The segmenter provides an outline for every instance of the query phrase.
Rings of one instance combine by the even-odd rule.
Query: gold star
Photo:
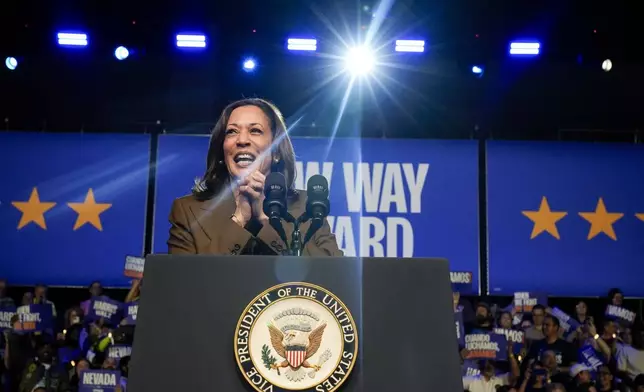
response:
[[[551,211],[546,197],[544,196],[541,201],[540,206],[538,211],[522,211],[522,214],[530,219],[534,224],[530,239],[533,239],[544,231],[549,233],[555,238],[559,240],[560,236],[557,228],[556,223],[567,215],[567,212],[557,212]]]
[[[602,232],[612,239],[616,241],[617,239],[612,225],[618,220],[623,217],[624,213],[611,213],[607,212],[603,199],[600,196],[595,212],[580,212],[579,215],[590,223],[591,223],[591,227],[587,239],[590,240]]]
[[[639,213],[635,214],[637,218],[643,221],[644,221],[644,213]]]
[[[17,229],[21,229],[32,221],[46,231],[47,230],[44,214],[57,204],[54,202],[42,202],[40,201],[38,192],[36,187],[34,187],[27,202],[12,202],[13,206],[23,213],[19,223]]]
[[[100,214],[110,208],[113,204],[103,203],[96,203],[93,191],[90,187],[83,203],[68,203],[69,207],[78,213],[78,216],[73,229],[76,230],[88,222],[101,232],[102,230],[102,226],[100,218]]]

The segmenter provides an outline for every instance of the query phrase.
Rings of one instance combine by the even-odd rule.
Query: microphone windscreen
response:
[[[329,195],[329,187],[327,179],[321,175],[312,175],[307,182],[307,198],[310,200],[324,200],[328,199]]]
[[[267,198],[276,199],[285,199],[287,194],[286,180],[284,174],[277,172],[271,172],[267,177],[265,181],[264,193]]]

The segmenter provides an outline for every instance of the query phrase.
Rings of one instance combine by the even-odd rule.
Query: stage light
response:
[[[396,40],[395,45],[395,52],[413,52],[420,53],[424,52],[425,40]]]
[[[605,72],[609,72],[612,68],[612,61],[609,59],[605,59],[602,64],[602,68]]]
[[[317,51],[317,39],[293,38],[289,38],[287,41],[287,49],[293,51]]]
[[[18,64],[18,62],[16,58],[12,57],[7,57],[5,61],[5,64],[8,69],[13,71],[14,70],[17,68]]]
[[[177,47],[182,48],[206,48],[206,39],[205,35],[181,34],[176,35],[176,43]]]
[[[474,65],[471,70],[473,74],[474,74],[479,77],[481,77],[484,73],[484,69],[482,66]]]
[[[517,56],[534,56],[539,55],[540,51],[540,43],[536,42],[529,42],[511,42],[510,47],[509,54]]]
[[[257,64],[255,60],[252,58],[248,58],[244,60],[242,66],[244,71],[248,72],[252,72],[256,68]]]
[[[59,46],[88,46],[88,38],[87,34],[82,33],[60,32],[57,34],[58,42]]]
[[[126,47],[122,46],[117,47],[114,54],[118,61],[119,60],[125,60],[129,55],[129,51]]]
[[[365,47],[357,47],[351,49],[347,55],[345,61],[345,68],[350,72],[355,75],[360,75],[368,73],[374,68],[375,61],[374,56],[369,48]]]

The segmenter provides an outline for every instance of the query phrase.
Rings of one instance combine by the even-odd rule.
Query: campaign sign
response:
[[[495,328],[494,331],[496,334],[504,336],[509,344],[512,344],[512,349],[513,353],[517,355],[520,354],[525,345],[525,339],[524,332],[519,330],[507,329],[499,328]]]
[[[40,332],[48,330],[53,327],[53,310],[51,304],[33,304],[17,307],[16,312],[19,316],[20,325],[18,329],[19,331],[30,332],[38,331]]]
[[[138,279],[143,279],[143,274],[145,262],[145,258],[132,256],[126,256],[126,261],[124,271],[124,275],[131,278]]]
[[[123,266],[114,260],[122,260],[128,254],[143,254],[149,174],[150,135],[84,133],[2,132],[0,136],[0,240],[2,259],[0,263],[0,275],[15,285],[33,286],[36,281],[49,285],[86,287],[93,279],[99,277],[104,286],[128,286],[128,280],[123,275]]]
[[[2,307],[4,308],[0,308],[0,331],[7,329],[12,329],[13,327],[11,324],[11,319],[16,312],[16,307]]]
[[[489,263],[488,267],[490,294],[509,295],[517,291],[540,291],[555,296],[603,296],[617,281],[622,290],[632,296],[644,297],[644,289],[640,277],[644,275],[644,265],[641,260],[644,231],[644,171],[632,169],[644,167],[644,146],[632,144],[601,144],[558,142],[528,142],[490,141],[486,143],[487,185],[487,216]],[[546,279],[536,279],[543,276],[546,271],[552,271]],[[583,279],[572,279],[578,276],[583,270]]]
[[[535,305],[539,304],[545,306],[547,305],[547,295],[539,293],[529,292],[515,292],[513,301],[514,307],[515,312],[520,313],[530,313]]]
[[[473,271],[472,286],[476,294],[479,290],[478,157],[477,141],[453,140],[354,139],[306,138],[293,138],[296,157],[296,189],[305,190],[307,181],[312,175],[321,174],[329,180],[331,213],[328,222],[346,256],[413,257],[443,257],[449,260],[452,271]],[[155,253],[166,253],[170,225],[168,219],[173,199],[190,194],[195,178],[200,178],[205,171],[209,138],[204,136],[160,135],[158,145],[153,249]]]
[[[465,359],[484,359],[507,360],[507,340],[505,336],[494,333],[476,333],[474,334],[469,334],[465,336],[465,348],[469,351]]]
[[[80,373],[79,392],[115,392],[120,383],[120,371],[102,370],[85,370]]]
[[[467,359],[465,360],[464,360],[461,367],[462,369],[462,377],[469,377],[478,376],[480,373],[480,371],[477,360],[471,360]]]
[[[465,333],[463,319],[463,315],[462,308],[459,309],[456,309],[458,310],[454,312],[455,326],[457,335],[457,339],[460,347],[464,346],[465,342],[464,339]]]
[[[138,310],[138,306],[139,302],[138,301],[134,301],[134,302],[125,303],[123,308],[124,310],[124,314],[125,324],[128,325],[135,325],[136,323]]]
[[[121,304],[119,301],[113,300],[105,296],[100,296],[92,299],[89,306],[88,312],[85,318],[86,322],[91,322],[102,319],[109,324],[116,325],[121,321]]]
[[[635,322],[636,315],[635,313],[627,309],[618,306],[612,305],[608,305],[606,309],[605,314],[608,318],[614,319],[620,323],[627,326],[631,325]]]
[[[450,273],[451,280],[452,286],[452,290],[456,292],[467,293],[472,292],[472,284],[473,272],[468,272],[454,271]]]
[[[564,332],[564,336],[568,336],[570,334],[575,332],[579,328],[581,324],[570,316],[556,307],[548,310],[550,314],[558,319],[560,323],[560,327]]]
[[[600,366],[605,365],[601,358],[597,354],[597,352],[592,345],[586,345],[579,350],[579,357],[584,363],[595,371],[597,371]]]
[[[132,354],[132,346],[128,345],[113,345],[109,347],[108,348],[107,357],[110,358],[116,359],[120,359],[124,357],[129,356]]]

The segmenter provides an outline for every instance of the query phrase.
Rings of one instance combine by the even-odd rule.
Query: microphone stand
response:
[[[292,233],[290,247],[289,246],[290,255],[295,256],[301,256],[303,244],[302,243],[302,238],[300,230],[300,225],[307,220],[305,214],[296,219],[290,213],[286,212],[284,219],[288,222],[293,224],[294,228]],[[286,241],[284,242],[288,245]]]

